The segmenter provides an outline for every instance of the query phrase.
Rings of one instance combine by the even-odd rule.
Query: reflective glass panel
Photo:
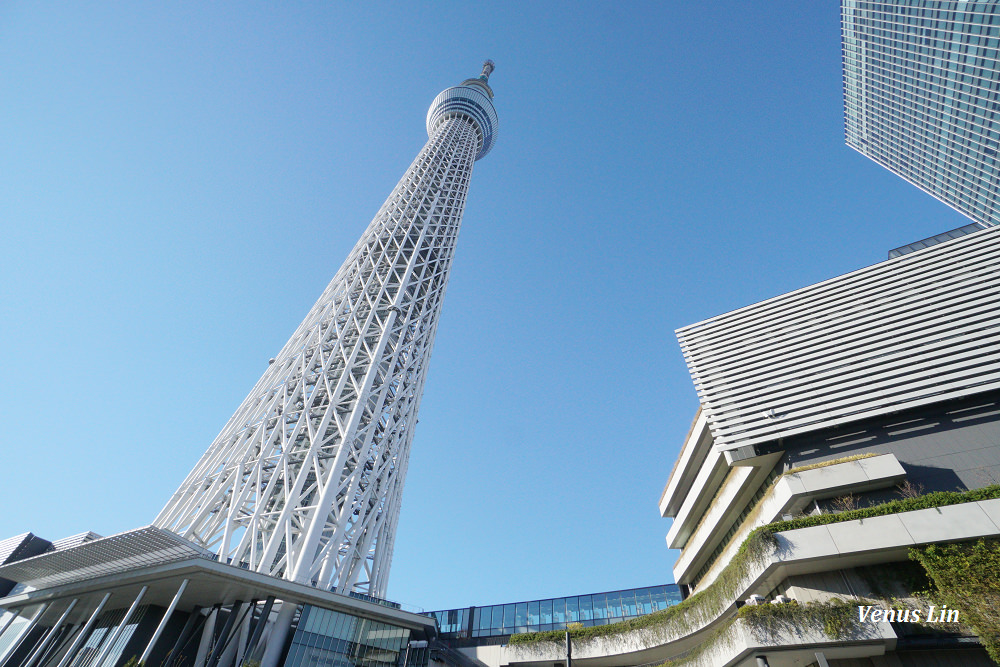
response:
[[[494,634],[502,629],[503,625],[503,605],[496,605],[492,607],[492,617],[491,630]]]
[[[540,620],[542,625],[552,624],[552,600],[544,600],[540,602]]]
[[[606,594],[598,594],[592,596],[593,604],[593,618],[598,619],[602,619],[607,617],[606,600]]]
[[[581,621],[587,621],[593,618],[592,601],[590,595],[579,596],[579,612]]]
[[[643,614],[649,614],[652,610],[650,599],[650,589],[641,589],[636,592],[636,604],[638,613]]]
[[[504,604],[503,625],[504,629],[508,632],[511,632],[515,624],[515,604]]]
[[[653,591],[651,595],[652,605],[655,610],[665,609],[668,606],[664,589],[653,589]]]
[[[553,610],[553,623],[566,623],[566,618],[565,614],[566,608],[566,602],[565,598],[560,598],[552,600]]]
[[[608,618],[622,618],[622,610],[620,593],[616,592],[607,594]]]
[[[623,591],[621,594],[623,613],[624,616],[629,617],[637,616],[636,599],[634,591]]]
[[[533,601],[528,603],[527,607],[528,619],[528,626],[536,626],[540,624],[539,615],[539,601]]]
[[[579,602],[577,597],[566,598],[566,613],[567,623],[576,622],[580,620],[578,605]]]
[[[527,625],[527,610],[528,604],[524,602],[516,604],[515,610],[515,625],[519,627]]]

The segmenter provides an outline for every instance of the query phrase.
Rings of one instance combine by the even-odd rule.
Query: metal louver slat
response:
[[[679,329],[677,334],[719,450],[731,450],[939,401],[1000,388],[1000,229],[990,228]]]

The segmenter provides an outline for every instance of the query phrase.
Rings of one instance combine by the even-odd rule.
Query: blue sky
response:
[[[882,260],[889,249],[966,223],[966,219],[843,145],[838,4],[777,0],[765,3],[99,3],[5,3],[0,6],[0,306],[1,538],[30,530],[51,540],[90,529],[106,535],[150,523],[306,313],[425,140],[425,111],[437,92],[479,72],[483,59],[492,57],[500,136],[493,153],[477,163],[416,433],[388,597],[430,610],[667,583],[676,553],[666,549],[657,501],[698,403],[672,331],[684,325]]]

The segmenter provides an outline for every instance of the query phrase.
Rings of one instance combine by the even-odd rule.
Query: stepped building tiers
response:
[[[0,667],[114,667],[130,659],[172,667],[228,667],[259,662],[265,667],[325,663],[387,667],[427,664],[426,637],[434,632],[434,621],[384,601],[408,459],[422,393],[474,163],[488,153],[496,142],[498,123],[488,79],[495,66],[487,60],[480,75],[442,92],[434,100],[425,119],[429,138],[317,302],[151,526],[104,539],[90,533],[52,544],[28,533],[0,543]]]

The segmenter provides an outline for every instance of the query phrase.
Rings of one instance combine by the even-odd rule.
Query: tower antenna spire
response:
[[[494,71],[495,67],[494,61],[488,59],[484,62],[482,72],[479,78],[487,82],[491,73]]]

